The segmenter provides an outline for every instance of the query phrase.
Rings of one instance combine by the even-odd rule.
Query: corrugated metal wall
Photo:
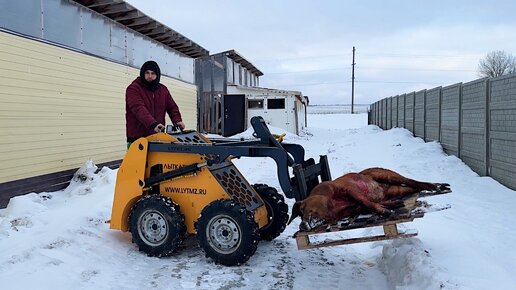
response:
[[[423,121],[426,141],[439,141],[446,152],[459,157],[476,172],[481,175],[488,175],[515,190],[516,188],[516,73],[491,79],[480,79],[466,83],[460,83],[444,87],[437,87],[426,91]],[[398,111],[398,126],[410,129],[411,122],[402,122],[399,114],[410,114],[410,109],[405,110],[406,102],[410,105],[410,100],[403,102],[401,98],[406,95],[400,95],[397,108],[391,108]],[[420,122],[422,91],[416,94],[415,114],[416,136],[421,136],[420,129]],[[387,98],[372,104],[373,108],[384,102]],[[384,122],[375,122],[375,124],[385,129]],[[369,120],[377,120],[376,116],[370,116]],[[369,114],[375,114],[375,110],[371,110]]]
[[[194,84],[194,62],[192,58],[122,25],[75,2],[63,0],[22,0],[12,1],[2,0],[0,6],[0,27],[17,33],[55,43],[133,67],[140,67],[145,61],[152,59],[159,63],[162,73],[167,75]]]
[[[0,161],[0,183],[79,167],[89,158],[98,163],[121,159],[126,151],[125,132],[125,90],[128,85],[139,73],[137,69],[47,44],[2,32],[0,32]],[[162,77],[162,83],[167,85],[179,106],[185,122],[188,128],[196,128],[197,120],[196,86],[167,77]]]

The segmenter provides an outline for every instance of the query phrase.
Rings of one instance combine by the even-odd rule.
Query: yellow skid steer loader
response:
[[[249,259],[255,252],[260,239],[273,240],[285,229],[288,219],[288,207],[283,197],[275,188],[262,184],[251,185],[233,164],[231,159],[242,157],[269,157],[275,160],[280,184],[286,198],[304,199],[313,187],[322,181],[331,179],[326,156],[321,156],[318,164],[312,159],[304,160],[304,148],[297,144],[281,143],[271,134],[262,117],[253,117],[251,121],[256,139],[252,140],[226,139],[210,139],[196,131],[173,132],[169,126],[166,133],[159,133],[139,139],[132,143],[120,167],[117,175],[110,228],[130,232],[139,249],[150,256],[167,256],[174,252],[181,243],[186,234],[196,234],[201,248],[216,262],[228,266],[241,264]]]

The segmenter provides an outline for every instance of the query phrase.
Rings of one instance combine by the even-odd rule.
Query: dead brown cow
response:
[[[418,181],[407,178],[391,170],[380,168],[370,168],[357,173],[349,173],[332,181],[325,181],[314,187],[309,196],[305,199],[294,204],[291,218],[289,223],[298,216],[301,216],[305,228],[310,228],[323,223],[335,223],[342,219],[362,213],[375,212],[381,215],[389,215],[394,212],[390,209],[400,206],[399,198],[408,195],[425,190],[438,192],[443,191],[449,191],[449,184],[443,183],[431,183]]]

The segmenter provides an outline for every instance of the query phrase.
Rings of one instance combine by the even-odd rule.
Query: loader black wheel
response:
[[[255,184],[253,186],[256,191],[265,203],[267,209],[268,217],[268,224],[259,230],[260,237],[263,240],[271,241],[277,237],[285,230],[287,223],[289,219],[288,210],[288,206],[285,202],[284,198],[276,189],[265,184]]]
[[[258,226],[254,219],[253,214],[244,207],[232,200],[215,200],[203,209],[199,218],[196,223],[197,235],[201,247],[205,252],[207,257],[211,258],[217,263],[228,266],[238,265],[245,262],[255,253],[259,241]]]
[[[129,219],[129,225],[133,240],[138,246],[140,251],[144,252],[149,256],[155,256],[159,257],[171,255],[182,242],[186,231],[184,217],[180,210],[179,205],[175,204],[170,198],[159,195],[147,195],[136,202],[131,212]]]

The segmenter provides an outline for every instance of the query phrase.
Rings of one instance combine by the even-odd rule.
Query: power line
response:
[[[476,72],[475,70],[451,69],[423,69],[403,68],[399,68],[377,67],[367,67],[357,66],[358,69],[381,70],[387,70],[410,71],[438,71],[461,72]],[[307,73],[312,72],[335,71],[341,71],[349,68],[345,67],[341,67],[339,68],[318,69],[312,70],[289,71],[283,72],[266,72],[266,75],[283,74],[288,74]]]
[[[379,54],[371,53],[364,53],[364,58],[380,57],[399,58],[405,58],[403,59],[412,58],[465,58],[474,58],[476,59],[482,56],[476,55],[452,54],[426,54],[388,53],[377,53]],[[256,62],[260,61],[261,62],[284,61],[289,60],[312,59],[324,58],[328,58],[332,57],[341,58],[344,56],[350,57],[351,53],[347,53],[345,54],[333,54],[325,55],[303,56],[291,57],[268,59],[257,59],[253,60]]]
[[[326,58],[337,57],[348,56],[351,54],[347,53],[349,54],[339,54],[325,55],[309,56],[289,57],[284,58],[264,59],[259,59],[253,61],[257,62],[265,62],[280,61],[291,60],[310,59]]]
[[[392,81],[372,80],[357,80],[354,82],[363,83],[374,83],[395,84],[442,84],[442,82],[437,82],[415,81]],[[347,84],[351,83],[351,80],[347,81],[326,82],[310,83],[288,84],[270,84],[273,86],[293,87],[298,86],[307,86],[324,85],[343,84]]]
[[[475,70],[457,69],[425,69],[405,68],[388,68],[372,67],[364,66],[366,67],[361,67],[359,66],[358,68],[366,69],[383,70],[392,70],[411,71],[441,71],[460,72],[476,72]]]

